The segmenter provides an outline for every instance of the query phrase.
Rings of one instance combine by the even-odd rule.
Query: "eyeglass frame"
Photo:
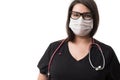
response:
[[[86,12],[82,13],[75,11],[70,11],[71,16],[72,14],[72,12],[78,13],[80,16],[79,17],[75,19],[70,16],[70,18],[74,19],[75,20],[79,19],[82,15],[82,18],[85,20],[89,20],[93,19],[92,13],[90,12]],[[92,16],[91,19],[85,19],[83,15],[85,14],[90,14]]]

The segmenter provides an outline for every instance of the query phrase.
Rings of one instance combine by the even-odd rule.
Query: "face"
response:
[[[70,20],[69,27],[70,29],[71,27],[71,29],[76,36],[84,37],[88,37],[91,30],[92,30],[93,26],[93,22],[92,15],[90,11],[87,7],[82,4],[78,3],[80,4],[77,4],[73,7]]]
[[[85,5],[79,3],[75,5],[72,10],[71,17],[71,18],[75,19],[79,19],[77,18],[81,17],[86,20],[88,20],[92,19],[92,15],[90,11]]]

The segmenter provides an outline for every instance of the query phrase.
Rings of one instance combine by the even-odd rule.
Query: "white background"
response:
[[[0,80],[37,80],[37,78],[39,71],[37,67],[38,62],[49,44],[51,42],[62,39],[67,37],[66,32],[65,26],[67,17],[68,6],[72,0],[0,0]],[[120,26],[120,9],[119,0],[95,0],[98,6],[99,11],[100,15],[100,23],[99,28],[95,36],[94,37],[99,40],[113,47],[120,61],[120,51],[119,47],[120,43],[120,36],[119,38],[120,32],[119,28]]]

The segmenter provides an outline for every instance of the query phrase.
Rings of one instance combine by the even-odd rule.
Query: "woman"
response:
[[[50,44],[45,53],[41,59],[38,64],[38,69],[39,67],[40,73],[38,79],[39,80],[48,80],[49,77],[49,80],[120,80],[120,65],[115,53],[111,47],[93,38],[94,35],[97,30],[99,21],[99,16],[97,7],[94,1],[92,0],[74,0],[71,4],[69,8],[68,13],[67,24],[66,24],[68,36],[67,39],[54,42]]]

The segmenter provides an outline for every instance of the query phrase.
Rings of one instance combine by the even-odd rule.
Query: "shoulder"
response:
[[[50,57],[54,52],[55,51],[60,48],[61,46],[59,47],[60,44],[62,43],[62,41],[64,41],[65,39],[61,39],[61,40],[54,41],[50,43],[48,48],[50,51],[49,51]],[[62,44],[63,45],[63,44]],[[58,48],[59,47],[59,48]]]
[[[57,46],[61,44],[65,44],[63,43],[67,42],[67,39],[60,39],[62,40],[58,40],[50,43],[51,46],[54,47],[52,46]]]
[[[95,39],[95,43],[97,43],[100,47],[101,48],[105,58],[107,61],[107,62],[111,61],[112,57],[116,55],[113,49],[110,45],[106,44]]]
[[[96,39],[95,38],[95,43],[96,43],[104,50],[110,51],[114,49],[109,45],[100,41]]]
[[[60,39],[62,40],[58,40],[51,42],[49,46],[53,51],[63,42],[64,45],[64,42],[67,40],[65,39]]]
[[[97,43],[100,47],[102,50],[102,51],[106,57],[111,58],[114,54],[115,56],[115,53],[113,49],[110,45],[104,43],[95,39],[95,43]]]
[[[57,40],[50,43],[50,44],[52,47],[58,45],[62,42],[63,39],[59,40]]]

